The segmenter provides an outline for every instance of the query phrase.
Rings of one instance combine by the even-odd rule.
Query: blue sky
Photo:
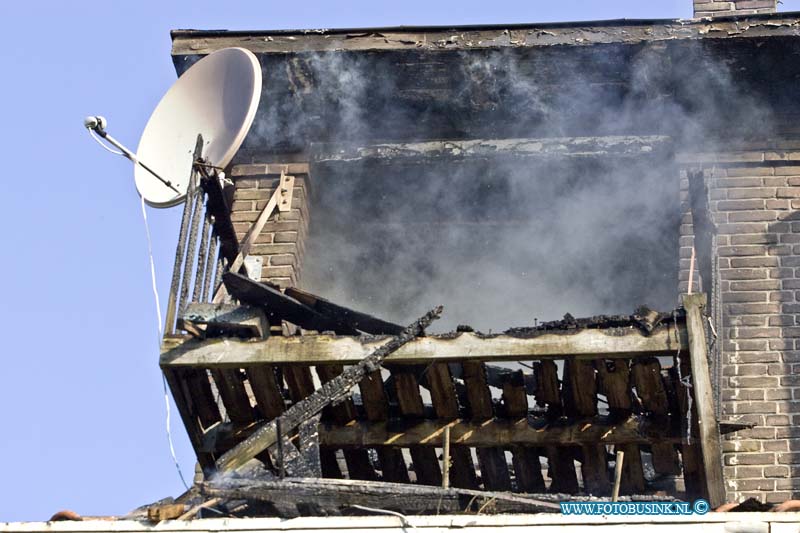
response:
[[[512,23],[623,18],[674,18],[691,16],[691,0],[532,0],[513,2],[407,0],[400,2],[338,1],[273,2],[142,1],[134,2],[38,2],[32,0],[0,4],[3,81],[0,88],[4,199],[0,215],[6,246],[0,266],[3,298],[0,321],[3,327],[0,452],[4,465],[0,494],[0,521],[43,520],[64,507],[84,515],[123,514],[142,504],[182,492],[169,452],[164,429],[164,403],[157,359],[157,336],[145,237],[130,164],[101,150],[84,131],[81,120],[87,114],[103,114],[109,118],[109,132],[133,148],[155,103],[176,77],[170,58],[170,28],[251,29]],[[149,211],[160,292],[167,293],[180,208]],[[173,408],[173,431],[178,456],[187,476],[192,477],[194,457],[179,419]],[[784,0],[781,10],[800,10],[800,0]]]

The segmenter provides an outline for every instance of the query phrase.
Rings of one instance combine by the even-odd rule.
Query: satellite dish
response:
[[[171,207],[185,200],[193,163],[193,154],[198,134],[202,135],[204,142],[203,157],[213,166],[226,167],[243,142],[253,122],[261,95],[262,76],[259,62],[253,53],[243,48],[227,48],[215,52],[200,60],[186,71],[165,94],[150,117],[139,142],[136,159],[142,163],[135,165],[135,181],[137,189],[148,205],[155,207]],[[173,187],[165,185],[164,179],[169,180]]]

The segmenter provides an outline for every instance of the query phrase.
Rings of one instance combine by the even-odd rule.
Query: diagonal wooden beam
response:
[[[443,307],[437,307],[407,327],[404,332],[376,350],[357,364],[348,368],[341,374],[325,384],[304,400],[294,405],[277,419],[264,424],[250,436],[222,456],[216,463],[217,470],[221,472],[237,468],[274,444],[277,439],[277,426],[279,422],[283,432],[287,432],[292,430],[304,421],[320,412],[327,405],[345,397],[354,386],[358,384],[365,375],[379,368],[385,357],[420,335],[435,320],[441,315]]]

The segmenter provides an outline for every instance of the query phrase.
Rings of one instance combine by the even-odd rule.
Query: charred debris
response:
[[[202,473],[188,492],[176,500],[142,509],[151,519],[220,516],[278,516],[370,514],[370,508],[407,514],[558,512],[557,501],[609,497],[642,500],[665,500],[714,494],[712,444],[704,447],[699,430],[687,329],[687,315],[700,313],[703,299],[689,297],[684,308],[662,314],[642,307],[630,315],[562,319],[494,334],[482,334],[465,325],[448,334],[428,335],[424,331],[443,311],[437,307],[406,327],[343,306],[304,291],[251,280],[243,271],[222,273],[221,279],[229,298],[240,303],[188,303],[176,323],[191,335],[166,339],[161,363],[195,447]],[[313,365],[292,358],[292,349],[314,352]],[[732,432],[745,426],[713,422],[715,431]],[[359,345],[362,355],[335,350],[341,343],[344,351]],[[218,354],[213,362],[201,353]],[[277,360],[267,348],[279,350]]]

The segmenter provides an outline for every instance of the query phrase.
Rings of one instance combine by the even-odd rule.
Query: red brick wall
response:
[[[263,261],[261,280],[270,282],[282,287],[297,286],[300,281],[301,268],[309,222],[308,200],[309,186],[307,174],[295,172],[291,165],[289,171],[295,178],[291,210],[286,212],[274,212],[256,240],[250,255],[262,257]],[[232,208],[232,219],[240,242],[255,221],[273,193],[280,180],[280,175],[275,173],[273,168],[261,167],[273,173],[258,173],[257,165],[243,165],[232,172],[235,185],[234,202]]]
[[[745,14],[768,13],[776,12],[777,8],[777,0],[745,0],[725,1],[703,0],[694,0],[693,5],[695,18],[704,17],[724,16]]]

